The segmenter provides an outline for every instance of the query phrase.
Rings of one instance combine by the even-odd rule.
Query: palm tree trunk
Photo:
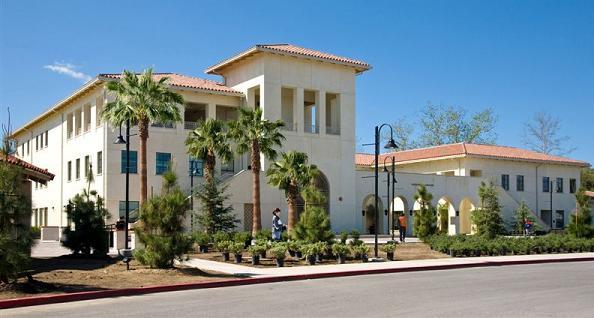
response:
[[[214,155],[209,153],[206,157],[205,160],[204,178],[206,183],[211,184],[214,180],[214,172],[216,164],[216,159]]]
[[[252,163],[251,169],[253,174],[253,188],[252,195],[253,211],[253,215],[252,234],[255,236],[262,229],[261,220],[260,192],[260,157],[259,144],[255,139],[252,143],[251,161]]]
[[[296,186],[290,184],[287,196],[288,208],[288,231],[291,232],[297,222],[297,209],[296,205],[297,201],[298,189]]]
[[[148,128],[148,120],[144,119],[139,122],[139,129],[140,151],[140,196],[139,205],[142,207],[144,203],[147,199],[147,150]]]

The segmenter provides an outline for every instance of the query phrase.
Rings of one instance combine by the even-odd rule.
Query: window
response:
[[[570,179],[570,193],[576,193],[576,179]]]
[[[102,174],[102,151],[98,151],[100,152],[97,152],[97,173],[98,175]]]
[[[71,181],[72,179],[72,162],[70,161],[68,161],[67,166],[67,181]]]
[[[193,173],[193,176],[203,176],[203,161],[204,160],[191,157],[189,159],[189,174],[191,177]]]
[[[556,192],[559,193],[563,193],[563,178],[556,178]]]
[[[481,177],[482,175],[482,170],[470,170],[470,176],[473,177]]]
[[[76,159],[76,167],[75,165],[76,173],[76,180],[80,179],[80,159]]]
[[[35,185],[35,189],[38,189],[39,185],[40,184],[36,181],[34,181]]]
[[[549,177],[543,177],[542,182],[542,188],[543,192],[548,193],[550,190],[550,182]]]
[[[156,175],[160,175],[167,171],[169,164],[171,160],[171,154],[169,153],[165,153],[157,152],[156,155]]]
[[[136,222],[137,218],[138,218],[139,202],[137,201],[129,201],[129,221],[132,222]],[[125,218],[126,210],[126,202],[124,201],[119,201],[119,217],[121,217]]]
[[[21,144],[21,156],[22,158],[25,154],[25,144]]]
[[[565,224],[564,218],[565,220],[564,210],[556,210],[554,223],[554,227],[557,229],[563,229]]]
[[[524,176],[522,175],[517,175],[516,186],[517,189],[516,190],[520,192],[524,191]]]
[[[135,151],[130,151],[129,158],[129,165],[128,169],[129,173],[137,174],[137,152]],[[121,173],[126,173],[126,151],[122,149],[121,154]]]
[[[35,150],[38,151],[39,149],[39,136],[38,134],[35,138]]]
[[[44,133],[42,133],[38,136],[40,136],[40,142],[39,149],[43,149],[44,145]]]
[[[45,147],[48,147],[48,131],[46,131],[45,134]]]
[[[504,190],[508,191],[509,189],[509,176],[508,174],[505,174],[501,175],[501,185]]]
[[[88,156],[85,156],[85,178],[88,178],[90,172],[90,156],[86,155]]]
[[[30,145],[29,141],[27,141],[26,146],[27,155],[29,155],[30,149]]]
[[[228,162],[222,162],[221,167],[221,172],[229,172],[233,173],[234,171],[234,161],[232,157]]]
[[[176,128],[175,123],[172,121],[167,121],[163,122],[154,122],[150,125],[153,127],[162,128],[167,128],[171,129]]]

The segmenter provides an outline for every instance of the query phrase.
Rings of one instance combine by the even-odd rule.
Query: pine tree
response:
[[[481,203],[480,207],[472,212],[471,217],[471,221],[476,227],[476,234],[480,236],[484,236],[488,238],[493,238],[504,232],[503,220],[500,213],[501,209],[499,201],[497,189],[492,181],[488,183],[482,182],[479,188],[479,195]]]
[[[190,236],[184,232],[183,223],[185,214],[189,207],[189,203],[184,194],[177,184],[177,178],[170,168],[163,176],[163,186],[161,195],[149,199],[145,204],[141,206],[141,211],[139,219],[139,226],[134,229],[144,247],[136,250],[135,255],[139,262],[152,268],[168,268],[173,267],[175,259],[183,260],[183,256],[191,249],[192,241]]]
[[[581,187],[578,192],[575,196],[576,198],[577,208],[576,213],[572,214],[570,222],[567,229],[569,234],[577,237],[584,238],[590,238],[594,236],[594,228],[592,225],[592,219],[589,204],[591,198],[585,195],[585,188]]]
[[[220,231],[231,232],[239,221],[235,216],[232,206],[225,206],[224,202],[229,198],[229,195],[224,194],[226,190],[226,186],[220,189],[216,182],[209,183],[207,182],[199,187],[195,193],[196,198],[200,201],[200,208],[198,212],[194,214],[194,220],[199,226],[201,230],[208,234],[213,234]]]
[[[440,234],[447,234],[448,232],[449,220],[449,208],[448,204],[439,204],[437,209],[439,212],[439,222],[440,226],[439,231]]]
[[[515,212],[514,219],[514,227],[518,234],[519,233],[523,233],[525,228],[526,220],[530,220],[534,225],[536,221],[536,220],[532,215],[530,212],[530,208],[528,206],[525,201],[521,201],[520,204]]]
[[[87,192],[87,190],[83,190],[82,194],[78,194],[72,199],[68,203],[66,212],[69,220],[75,225],[72,229],[69,223],[63,232],[65,239],[62,244],[69,249],[75,254],[81,253],[85,255],[106,255],[108,251],[108,233],[105,228],[105,220],[109,215],[108,210],[104,207],[103,198],[97,194],[94,190]]]
[[[332,230],[329,216],[323,207],[326,199],[323,194],[312,186],[309,186],[303,190],[301,194],[305,201],[305,208],[291,234],[294,239],[301,240],[311,243],[320,242],[331,242],[334,237]]]
[[[417,191],[414,197],[415,201],[419,202],[420,206],[420,210],[416,212],[413,227],[413,231],[418,238],[424,239],[436,232],[436,221],[437,221],[435,209],[431,206],[431,201],[433,197],[431,193],[429,193],[424,185],[417,186]]]

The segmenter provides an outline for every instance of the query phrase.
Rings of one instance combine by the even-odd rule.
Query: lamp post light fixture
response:
[[[125,234],[125,242],[124,249],[128,254],[129,246],[128,242],[129,214],[130,210],[129,203],[129,178],[130,156],[130,137],[132,136],[130,133],[130,128],[131,124],[129,118],[126,122],[126,137],[122,136],[122,128],[120,123],[119,131],[119,135],[114,142],[114,144],[126,144],[126,164],[125,189],[125,228],[124,226]]]
[[[394,207],[393,209],[395,190],[394,192],[395,186],[395,157],[391,156],[392,165],[391,167],[391,171],[387,169],[386,163],[386,159],[391,158],[386,156],[383,161],[383,172],[387,172],[387,177],[386,181],[387,187],[387,197],[388,203],[387,207],[388,223],[388,233],[392,233],[392,241],[394,241]],[[390,185],[392,182],[392,191],[390,197]],[[391,227],[389,226],[391,222]]]
[[[375,153],[374,182],[375,189],[374,193],[375,205],[375,216],[374,239],[374,255],[377,260],[378,256],[378,226],[379,222],[378,203],[378,183],[379,173],[378,169],[379,163],[378,163],[380,151],[380,137],[381,129],[386,126],[390,128],[390,137],[388,141],[384,147],[386,149],[396,149],[398,148],[393,138],[393,129],[391,125],[385,123],[375,127]]]

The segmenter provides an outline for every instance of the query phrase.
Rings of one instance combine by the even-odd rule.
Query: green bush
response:
[[[299,220],[295,226],[292,233],[293,238],[305,241],[309,243],[313,243],[321,241],[326,242],[331,242],[334,238],[334,234],[331,229],[330,219],[329,216],[324,209],[318,206],[307,206],[304,212],[300,216]]]
[[[279,259],[283,259],[286,257],[287,247],[285,243],[276,242],[278,243],[274,243],[270,249],[270,252],[274,258]]]
[[[321,252],[320,245],[321,244],[315,243],[308,243],[310,244],[305,244],[301,246],[301,249],[300,249],[304,257],[305,255],[306,259],[307,257],[319,254]]]
[[[243,242],[234,242],[230,244],[229,245],[229,252],[237,255],[242,253],[245,246]]]
[[[231,245],[235,244],[234,243],[233,241],[227,240],[225,241],[220,241],[215,243],[215,247],[219,252],[223,253],[227,253],[230,251]]]
[[[271,229],[263,229],[257,233],[254,238],[254,239],[259,240],[264,240],[268,241],[272,239],[272,233]]]
[[[41,237],[41,228],[36,226],[32,226],[31,229],[31,237],[34,239],[40,239]]]
[[[347,243],[349,233],[346,231],[342,231],[340,234],[340,241],[342,244],[346,244],[346,241]]]
[[[342,243],[334,243],[332,246],[332,251],[334,255],[343,255],[348,256],[350,252],[350,250],[348,246],[346,244]]]
[[[209,235],[203,232],[194,232],[192,235],[193,239],[195,243],[201,246],[205,246],[209,244],[210,240],[210,239]]]
[[[357,245],[351,246],[352,254],[356,256],[354,257],[360,257],[363,255],[368,255],[369,253],[369,248],[367,245],[363,244],[359,245]]]
[[[252,233],[248,231],[244,231],[242,232],[238,232],[234,234],[234,241],[240,243],[240,242],[245,244],[248,245],[251,243],[252,237]]]
[[[396,244],[392,243],[387,243],[389,244],[384,244],[381,248],[382,251],[388,253],[392,253],[394,252],[396,248]]]
[[[358,230],[352,230],[351,233],[351,240],[349,243],[350,246],[357,246],[362,245],[365,243],[361,240],[360,239],[360,234]]]
[[[266,252],[267,250],[267,246],[265,245],[250,245],[247,250],[250,255],[255,256],[253,255],[258,255],[258,256]]]

